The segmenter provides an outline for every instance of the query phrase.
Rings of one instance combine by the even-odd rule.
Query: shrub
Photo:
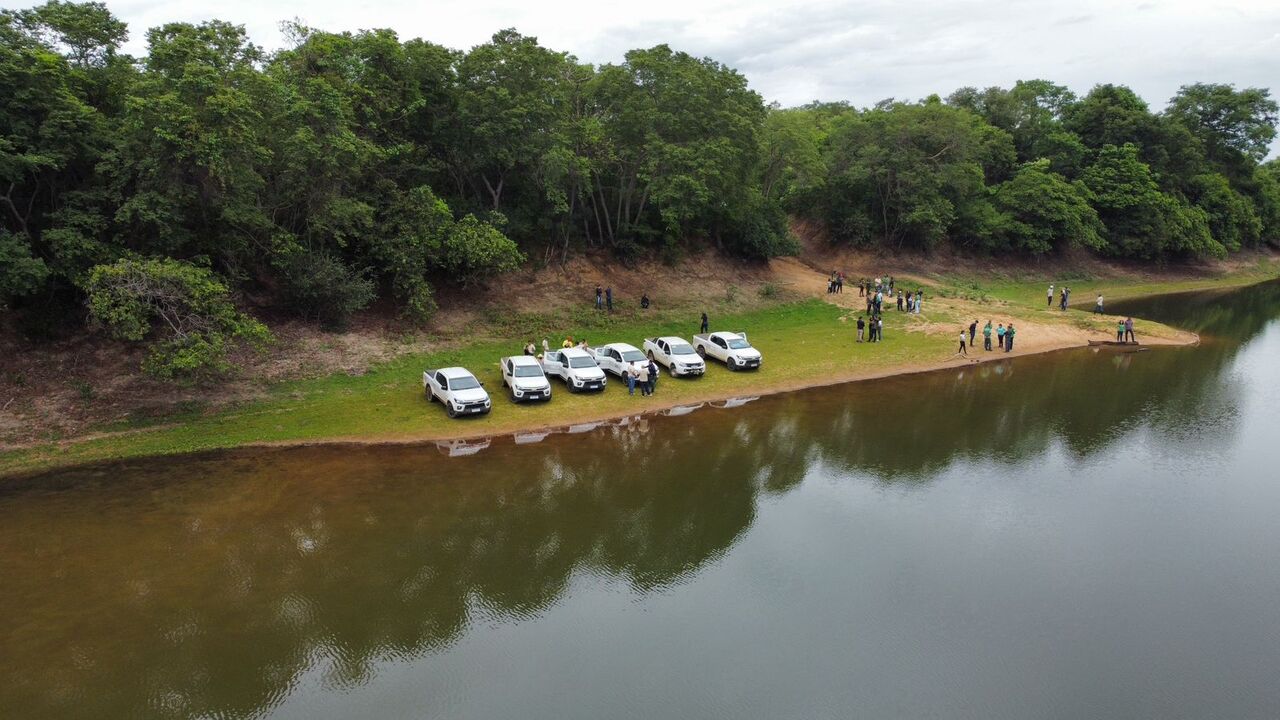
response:
[[[260,347],[271,338],[266,326],[235,309],[226,286],[213,271],[181,261],[167,259],[126,259],[92,268],[84,287],[91,317],[120,339],[135,342],[151,341],[151,353],[143,364],[144,371],[165,379],[204,377],[230,369],[226,356],[231,344],[242,343]]]

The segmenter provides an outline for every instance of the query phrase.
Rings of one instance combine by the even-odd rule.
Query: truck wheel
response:
[[[647,354],[647,358],[652,361],[653,359],[654,361],[654,354],[652,350],[649,350]]]
[[[518,402],[517,397],[516,399],[514,388],[510,388],[509,391],[509,396],[511,400],[513,403]]]
[[[446,403],[446,410],[448,417],[452,419],[457,417],[457,413],[452,406]]]
[[[429,388],[424,388],[424,392],[429,403],[431,403],[435,401],[434,395]]]
[[[700,345],[696,347],[696,352],[699,356],[705,360],[706,356],[706,350],[704,346]]]

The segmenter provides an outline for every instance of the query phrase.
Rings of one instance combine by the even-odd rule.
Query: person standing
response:
[[[976,337],[977,327],[978,322],[976,318],[969,327],[969,345],[972,346]]]
[[[637,371],[637,383],[640,387],[642,396],[648,396],[652,394],[652,388],[650,382],[649,367],[648,363],[642,363]]]
[[[1054,284],[1049,284],[1047,292],[1047,307],[1051,308],[1053,303],[1054,295]]]
[[[990,320],[988,320],[983,329],[984,341],[984,351],[991,351],[992,347],[991,338],[993,330],[992,324]]]
[[[1069,292],[1068,288],[1064,286],[1061,290],[1060,295],[1060,309],[1065,312],[1067,308],[1067,300]]]
[[[1123,320],[1118,320],[1116,330],[1117,334],[1116,339],[1117,342],[1124,342],[1125,336],[1125,324]]]
[[[647,366],[648,376],[648,380],[647,382],[649,395],[653,395],[656,390],[656,386],[660,370],[654,360],[649,359]]]
[[[549,351],[549,341],[545,336],[542,342],[542,346],[544,357]]]
[[[859,316],[857,320],[857,342],[860,343],[864,342],[864,332],[866,324],[863,317]]]
[[[534,342],[530,340],[524,349],[524,355],[529,356],[534,356],[536,353],[536,346]]]
[[[958,354],[961,354],[967,357],[966,337],[966,333],[963,326],[959,334],[959,345]]]
[[[628,395],[634,395],[638,377],[640,373],[639,369],[635,363],[629,363],[627,369],[627,373]]]
[[[650,306],[650,299],[646,292],[642,294],[640,303],[641,309],[648,309]]]
[[[598,284],[595,289],[595,308],[598,310],[602,309],[603,303],[603,288]]]
[[[1011,323],[1006,330],[1005,345],[1005,352],[1009,352],[1013,349],[1015,333],[1016,332],[1013,324]]]
[[[1135,343],[1136,345],[1136,337],[1134,333],[1134,322],[1132,317],[1126,317],[1124,322],[1125,330],[1125,341]]]
[[[897,307],[898,312],[902,312],[904,308],[904,297],[900,292],[896,297]]]
[[[1005,345],[1006,330],[1002,322],[997,327],[997,340],[999,349],[1004,350]]]
[[[877,341],[879,342],[883,341],[883,326],[884,328],[883,319],[881,316],[877,316],[875,321],[876,323],[876,327]]]
[[[613,294],[612,287],[610,286],[606,288],[606,300],[607,310],[612,313],[613,310]]]
[[[1103,314],[1104,310],[1104,300],[1103,295],[1099,293],[1096,300],[1095,311],[1096,314]]]
[[[700,333],[707,333],[709,326],[709,322],[707,314],[704,311],[701,315]]]

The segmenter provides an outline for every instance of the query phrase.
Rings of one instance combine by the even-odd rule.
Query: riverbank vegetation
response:
[[[601,394],[571,394],[559,383],[553,383],[554,399],[546,404],[514,405],[502,394],[497,358],[517,352],[532,328],[554,343],[567,334],[599,344],[612,341],[640,342],[643,337],[664,334],[691,335],[696,319],[685,307],[643,313],[630,307],[614,313],[572,312],[522,318],[519,330],[500,323],[483,331],[491,339],[402,355],[356,375],[340,372],[313,379],[275,383],[262,396],[214,411],[176,408],[165,416],[134,415],[99,425],[73,439],[55,437],[14,446],[0,456],[0,475],[100,460],[172,454],[264,443],[424,441],[483,436],[592,422],[723,399],[757,395],[857,379],[966,365],[970,361],[954,355],[955,333],[974,319],[1016,324],[1019,329],[1017,355],[1083,345],[1090,339],[1112,337],[1116,317],[1044,309],[1044,278],[1008,278],[988,285],[961,276],[897,277],[904,286],[928,288],[924,314],[885,313],[885,343],[856,343],[855,324],[864,307],[855,290],[814,300],[825,281],[821,273],[805,269],[807,282],[788,281],[776,295],[759,299],[757,310],[730,312],[743,299],[726,296],[713,314],[713,329],[746,329],[767,360],[760,372],[737,373],[712,363],[705,378],[689,380],[662,377],[655,397],[628,396],[624,385],[615,381]],[[419,379],[423,368],[460,364],[473,370],[494,396],[495,409],[489,416],[452,420],[424,399]],[[1276,277],[1280,268],[1269,263],[1212,279],[1167,280],[1148,285],[1155,292],[1238,286]],[[1144,344],[1185,343],[1192,337],[1175,329],[1138,319],[1137,331]],[[1119,297],[1132,276],[1088,279],[1089,288]],[[1007,355],[974,350],[972,359],[995,360]]]
[[[787,216],[823,224],[837,245],[925,253],[945,246],[980,255],[1027,257],[1060,254],[1079,246],[1099,255],[1162,263],[1280,244],[1280,165],[1262,162],[1275,132],[1278,108],[1266,89],[1202,83],[1184,86],[1158,113],[1126,87],[1101,84],[1083,96],[1043,79],[859,108],[840,102],[785,109],[767,105],[735,69],[664,46],[629,51],[619,62],[595,66],[508,29],[464,52],[382,29],[340,34],[290,23],[286,48],[265,53],[236,25],[221,21],[167,24],[146,30],[147,54],[137,59],[119,52],[130,31],[103,4],[52,1],[31,9],[0,11],[0,297],[14,330],[32,341],[113,324],[97,308],[130,306],[153,321],[119,336],[154,345],[148,368],[173,377],[222,369],[239,340],[262,341],[262,334],[240,332],[255,320],[194,312],[235,303],[257,318],[296,316],[333,328],[378,301],[418,328],[436,313],[442,289],[475,292],[518,267],[541,266],[584,252],[605,253],[621,266],[646,258],[672,262],[709,247],[729,257],[759,260],[795,251]],[[153,289],[180,275],[220,297],[170,296],[203,331],[175,333],[158,320]]]

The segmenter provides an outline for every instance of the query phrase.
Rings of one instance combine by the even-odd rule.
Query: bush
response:
[[[367,306],[377,296],[374,282],[341,262],[329,256],[306,253],[292,255],[286,262],[283,271],[287,301],[293,310],[305,318],[318,321],[327,328],[338,329],[345,327],[353,313]]]
[[[231,302],[228,288],[213,271],[185,262],[166,259],[123,259],[109,265],[98,265],[91,269],[85,285],[91,317],[120,339],[136,342],[152,339],[151,352],[143,364],[144,371],[165,379],[208,377],[230,369],[226,357],[231,343],[244,343],[260,347],[270,339],[270,332],[260,322],[238,311]]]

